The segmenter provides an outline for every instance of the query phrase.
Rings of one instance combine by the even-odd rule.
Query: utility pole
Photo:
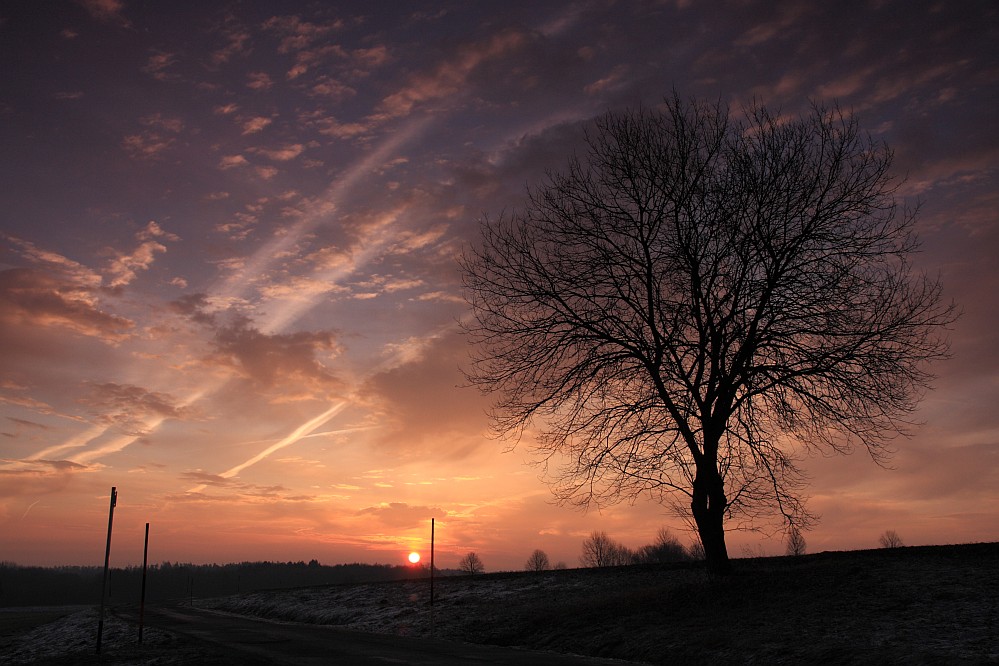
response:
[[[434,571],[435,567],[434,562],[434,543],[435,519],[432,518],[431,544],[430,573],[430,606],[433,607],[434,601]]]
[[[432,637],[434,633],[434,571],[435,567],[434,560],[435,551],[434,546],[435,524],[435,519],[432,517],[431,526],[431,538],[430,561],[430,633]]]
[[[144,606],[146,589],[147,571],[148,552],[149,530],[149,524],[148,521],[145,525],[144,551],[143,566],[140,600],[139,630],[138,633],[138,642],[142,643],[143,636],[144,616]]]
[[[117,494],[116,487],[112,487],[111,492],[105,556],[100,609],[96,651],[100,655],[104,621],[105,594],[108,580],[109,566],[114,509],[116,505]]]

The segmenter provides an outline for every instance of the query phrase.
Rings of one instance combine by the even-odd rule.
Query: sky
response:
[[[584,537],[596,529],[633,548],[651,542],[662,525],[689,542],[683,523],[647,498],[587,511],[556,505],[528,452],[490,437],[486,397],[463,384],[470,350],[458,324],[468,315],[455,258],[478,234],[478,220],[523,205],[525,189],[581,148],[586,122],[605,111],[656,105],[669,93],[725,102],[736,111],[755,98],[786,115],[800,113],[814,100],[837,103],[856,115],[865,131],[892,146],[906,204],[920,204],[918,269],[938,276],[963,314],[950,331],[953,357],[932,367],[936,379],[915,417],[921,422],[884,469],[861,452],[847,457],[804,456],[810,509],[822,519],[806,536],[809,552],[876,547],[879,534],[893,528],[908,545],[999,540],[999,124],[999,5],[992,1],[664,1],[238,2],[159,3],[136,0],[18,1],[0,5],[0,494],[0,560],[27,565],[90,565],[103,563],[110,489],[117,487],[111,564],[141,564],[144,524],[150,523],[150,562],[294,561],[400,563],[411,549],[427,554],[434,519],[437,563],[447,568],[474,550],[489,570],[520,569],[535,547],[575,567]],[[730,554],[782,554],[780,534],[730,532]]]

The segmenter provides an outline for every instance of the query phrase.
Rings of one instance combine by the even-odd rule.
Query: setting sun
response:
[[[408,556],[408,561],[413,564],[415,564],[419,562],[421,558],[420,554],[416,552],[411,552]]]

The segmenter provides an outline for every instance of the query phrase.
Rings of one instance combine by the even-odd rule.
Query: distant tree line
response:
[[[602,531],[594,531],[584,540],[579,560],[582,567],[602,567],[696,561],[704,559],[703,549],[697,541],[685,547],[669,529],[664,527],[659,530],[653,543],[644,545],[634,550],[614,540]],[[553,569],[566,569],[566,564],[560,561],[553,565],[544,550],[536,549],[529,556],[524,565],[526,571],[538,572]]]
[[[644,545],[634,550],[612,539],[604,532],[595,531],[583,542],[580,563],[586,567],[598,567],[681,562],[703,559],[703,553],[698,544],[686,548],[668,528],[661,528],[652,544]]]
[[[583,542],[580,564],[585,567],[602,567],[704,560],[704,553],[700,543],[695,540],[686,548],[666,527],[660,529],[654,542],[633,550],[609,537],[605,531],[594,531]],[[807,552],[807,543],[801,530],[793,524],[787,531],[785,539],[787,556],[800,557]],[[551,568],[547,554],[538,548],[529,556],[524,568],[528,571],[543,571]],[[903,540],[895,530],[887,530],[879,537],[879,544],[882,548],[893,549],[904,547]]]
[[[323,565],[314,559],[309,562],[252,562],[198,565],[166,562],[149,566],[147,572],[146,601],[157,601],[218,596],[267,589],[399,580],[428,575],[426,570],[403,565],[351,564]],[[103,569],[99,567],[31,567],[0,561],[0,606],[86,604],[99,603]],[[110,603],[130,604],[139,602],[141,591],[142,567],[112,568],[109,578]]]

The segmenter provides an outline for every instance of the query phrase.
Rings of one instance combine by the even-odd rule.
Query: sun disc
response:
[[[408,556],[409,562],[415,564],[419,562],[421,558],[419,553],[415,552],[411,552]]]

